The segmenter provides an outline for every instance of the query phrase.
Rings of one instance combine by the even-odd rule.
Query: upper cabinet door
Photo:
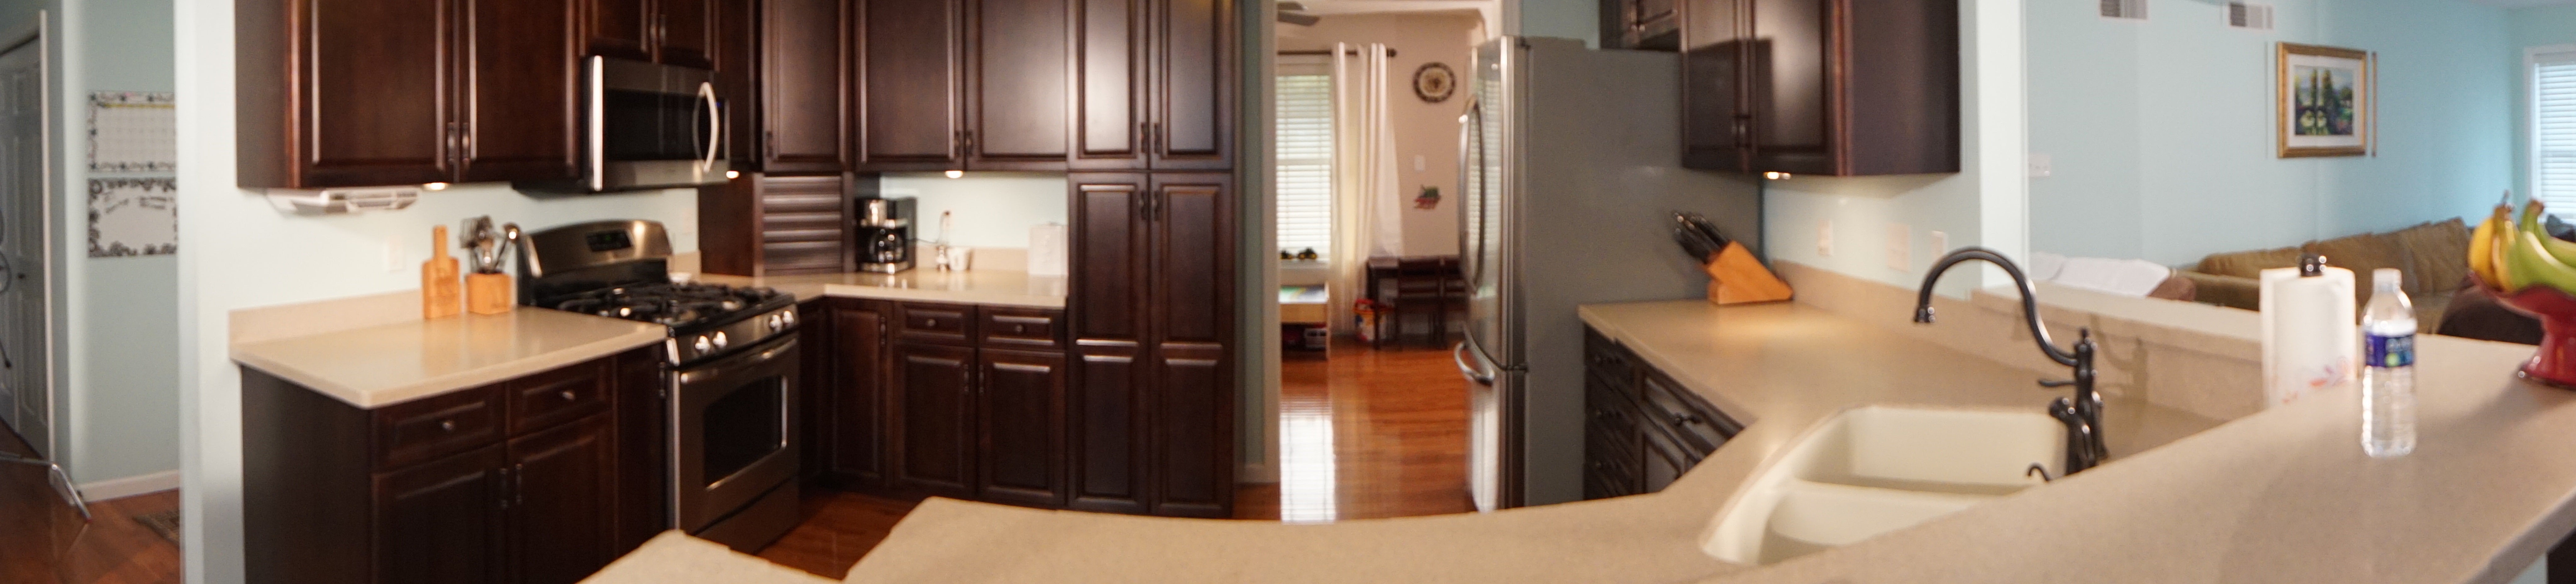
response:
[[[301,54],[303,87],[286,89],[302,105],[281,144],[293,144],[290,176],[267,182],[245,173],[245,185],[307,188],[409,184],[451,180],[451,144],[460,137],[447,100],[452,93],[446,61],[455,41],[455,7],[445,0],[308,0],[301,3],[306,24],[301,30],[285,31],[297,39],[296,53]],[[244,85],[286,85],[293,79],[252,79]],[[245,148],[274,148],[278,145],[250,146]]]
[[[718,0],[658,0],[655,25],[657,61],[672,65],[711,69],[716,66],[719,27]]]
[[[859,35],[857,110],[857,168],[874,171],[962,169],[963,133],[958,86],[960,8],[951,0],[851,0]]]
[[[1072,23],[1071,0],[971,0],[966,92],[968,167],[990,170],[1063,170],[1066,164],[1070,142]]]
[[[651,49],[653,17],[649,0],[583,0],[586,5],[582,21],[587,54],[638,60],[649,60],[653,58]]]
[[[1833,152],[1842,95],[1842,63],[1837,62],[1839,7],[1843,2],[1832,0],[1752,0],[1749,95],[1754,123],[1750,131],[1757,170],[1810,174],[1837,173]]]
[[[463,38],[462,96],[457,116],[463,120],[458,182],[565,179],[575,176],[574,97],[578,78],[576,6],[572,0],[468,0]]]
[[[1233,167],[1235,129],[1236,25],[1233,0],[1155,0],[1159,4],[1151,21],[1154,36],[1151,53],[1154,104],[1148,139],[1150,166],[1156,170],[1225,170]]]
[[[842,0],[766,0],[760,37],[765,57],[761,62],[762,132],[758,149],[763,169],[769,172],[840,172],[848,169],[847,109],[847,42]]]
[[[1685,167],[1736,172],[1751,172],[1751,116],[1744,99],[1746,46],[1745,19],[1746,0],[1688,0],[1682,38],[1682,118]]]
[[[1072,0],[1077,8],[1074,56],[1074,144],[1068,165],[1076,170],[1121,170],[1146,168],[1143,140],[1149,129],[1147,122],[1147,18],[1151,8],[1149,0]]]

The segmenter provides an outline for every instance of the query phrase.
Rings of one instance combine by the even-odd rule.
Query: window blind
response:
[[[1330,258],[1333,230],[1332,206],[1333,118],[1330,74],[1282,65],[1276,86],[1276,163],[1277,243],[1279,250],[1294,254],[1311,248],[1321,257]]]
[[[2532,101],[2533,195],[2553,209],[2565,213],[2576,212],[2576,47],[2564,50],[2535,53],[2532,59]]]

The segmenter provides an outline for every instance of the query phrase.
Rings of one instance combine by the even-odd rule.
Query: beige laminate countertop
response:
[[[700,281],[741,286],[766,286],[794,295],[800,301],[826,296],[839,297],[1051,308],[1062,308],[1067,294],[1067,278],[1060,276],[1032,276],[1024,272],[1001,270],[942,271],[925,268],[918,268],[894,274],[856,273],[755,277],[702,274],[695,277]]]
[[[1817,422],[1850,407],[1876,403],[2038,409],[2060,393],[2037,388],[2032,373],[1897,335],[1810,306],[1782,304],[1720,309],[1699,301],[1585,307],[1583,319],[1748,425],[1747,429],[1665,490],[1654,494],[1474,514],[1291,525],[1262,522],[1150,518],[1039,510],[937,499],[922,504],[850,572],[849,582],[1112,582],[1157,581],[1291,582],[1679,582],[1746,577],[1781,571],[1721,562],[1699,551],[1701,535],[1717,512],[1771,455]],[[2180,439],[2218,424],[2183,412],[2113,399],[2107,405],[2108,440],[2117,458]],[[1948,542],[1926,541],[1909,548],[1928,573],[1895,566],[1875,581],[1917,581],[1944,568],[1966,576],[1983,567],[1947,550]],[[2027,546],[2049,543],[2021,540],[2013,526],[1988,545]],[[2119,531],[2110,525],[2068,525],[2086,533]],[[2076,480],[2031,491],[2079,491]],[[2064,523],[2056,518],[2029,516],[2032,523]],[[2053,558],[2014,555],[2022,561],[2053,562]]]
[[[521,307],[504,315],[462,315],[432,320],[413,320],[360,328],[233,345],[229,352],[234,361],[320,392],[360,408],[370,409],[496,382],[603,357],[661,341],[668,335],[666,326],[537,308]]]

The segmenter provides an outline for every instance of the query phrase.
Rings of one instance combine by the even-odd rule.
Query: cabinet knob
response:
[[[455,430],[456,426],[455,422],[452,420],[442,420],[439,424],[440,429],[443,431],[451,432]]]
[[[1013,333],[1025,333],[1027,328],[1025,324],[1019,324],[1013,326]]]
[[[570,390],[566,390],[559,393],[559,397],[568,402],[576,400],[576,393]]]
[[[934,328],[939,326],[939,321],[936,319],[925,319],[924,324],[925,328]]]

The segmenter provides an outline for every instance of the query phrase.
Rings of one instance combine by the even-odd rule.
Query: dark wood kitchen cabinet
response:
[[[1847,176],[1958,172],[1960,151],[1958,3],[1938,0],[1688,0],[1681,11],[1684,165],[1713,170]]]
[[[850,113],[856,102],[850,98],[851,50],[847,19],[852,5],[842,0],[759,0],[759,26],[753,29],[760,57],[757,66],[741,65],[742,70],[757,70],[750,84],[756,85],[758,123],[742,125],[757,132],[736,133],[736,158],[755,170],[773,173],[840,173],[851,169]]]
[[[932,494],[964,498],[973,498],[976,462],[974,389],[975,357],[974,348],[899,339],[893,344],[888,399],[891,462],[897,479],[905,486]]]
[[[978,352],[976,405],[980,412],[976,433],[981,457],[978,490],[984,500],[1029,506],[1052,507],[1064,505],[1064,402],[1068,380],[1066,360],[1064,353],[997,349],[986,348]]]
[[[865,171],[980,170],[1063,170],[1069,145],[1070,27],[1069,0],[851,0],[858,39],[856,110],[857,169]]]
[[[1600,45],[1606,49],[1648,50],[1671,51],[1679,48],[1682,0],[1600,0]]]
[[[572,0],[483,1],[457,0],[244,0],[236,5],[239,183],[240,187],[313,189],[445,182],[565,179],[574,174],[574,98],[577,75],[576,6]]]
[[[583,0],[581,36],[588,54],[701,68],[715,68],[720,6],[728,0]]]
[[[643,446],[663,435],[659,348],[647,348],[490,385],[364,410],[250,367],[243,368],[245,574],[250,581],[290,583],[395,582],[520,582],[544,584],[577,582],[666,527],[662,452]]]
[[[807,395],[818,398],[807,410],[816,423],[808,423],[810,448],[809,470],[819,470],[842,488],[862,489],[886,485],[884,438],[886,398],[885,390],[889,382],[889,321],[892,309],[890,303],[846,298],[826,298],[807,302],[799,311],[806,324],[800,335],[801,342],[822,344],[807,346]]]
[[[1054,309],[827,298],[809,302],[804,339],[828,338],[829,371],[809,371],[809,379],[823,379],[820,393],[832,396],[830,404],[816,407],[808,417],[830,428],[812,443],[829,445],[827,479],[836,487],[890,495],[936,495],[1045,508],[1064,508],[1067,489],[1066,451],[1067,402],[1072,381],[1062,337],[1064,312]]]
[[[1673,482],[1742,430],[1737,422],[1615,342],[1587,327],[1585,334],[1585,397],[1586,409],[1584,499],[1594,499],[1658,492]]]
[[[1234,0],[1073,0],[1076,24],[1073,89],[1074,140],[1069,167],[1078,170],[1229,170],[1234,166],[1236,57],[1238,44]]]
[[[1072,257],[1070,309],[1079,386],[1073,435],[1075,503],[1110,510],[1131,504],[1157,515],[1224,517],[1231,513],[1234,464],[1234,201],[1229,174],[1078,174],[1071,177]],[[1102,403],[1125,404],[1126,411],[1099,411]]]

